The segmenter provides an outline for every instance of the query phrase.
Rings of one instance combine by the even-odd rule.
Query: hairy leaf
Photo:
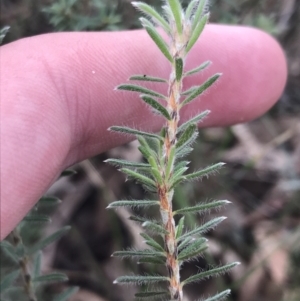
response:
[[[71,176],[77,174],[77,171],[69,169],[65,170],[61,173],[61,175],[59,176],[63,177],[67,176]]]
[[[196,26],[192,33],[192,34],[189,40],[185,50],[187,54],[190,51],[197,41],[199,37],[203,31],[204,28],[208,20],[209,16],[209,14],[207,14],[203,16],[200,21]]]
[[[169,82],[165,79],[157,77],[154,77],[146,75],[134,75],[129,78],[129,80],[146,81],[162,83],[167,83]]]
[[[223,274],[227,272],[234,267],[240,264],[239,262],[236,262],[229,264],[206,271],[201,272],[188,278],[182,282],[182,285],[184,285],[200,281],[204,279],[207,279],[211,277],[217,276]]]
[[[52,274],[43,275],[33,278],[33,280],[32,280],[34,283],[45,284],[55,283],[68,281],[68,277],[64,274],[62,273],[50,273]]]
[[[31,223],[47,223],[51,222],[51,218],[49,216],[38,214],[32,214],[25,216],[22,221],[22,222]]]
[[[155,188],[156,184],[153,180],[146,176],[132,170],[127,168],[122,168],[119,170],[126,174],[133,179],[141,183],[145,183],[146,185],[153,186],[154,186]]]
[[[194,259],[192,258],[198,257],[200,253],[207,249],[207,244],[206,246],[207,239],[203,238],[202,238],[195,240],[182,250],[178,256],[178,260],[182,261],[189,260]]]
[[[171,120],[171,118],[166,108],[163,106],[157,101],[151,97],[150,96],[142,95],[141,94],[141,99],[147,104],[152,107],[155,111],[159,113],[163,116],[168,120]]]
[[[160,136],[155,134],[141,131],[127,127],[117,126],[113,126],[109,128],[109,130],[117,132],[121,132],[121,133],[134,135],[139,136],[149,137],[154,138],[159,140],[163,139]]]
[[[183,73],[183,62],[182,58],[177,58],[175,61],[175,65],[176,79],[178,82],[181,81]]]
[[[214,75],[207,80],[199,87],[193,92],[192,92],[190,96],[189,96],[182,102],[181,107],[182,107],[187,104],[194,100],[196,98],[200,95],[216,82],[221,75],[222,74],[218,73]]]
[[[142,225],[144,228],[154,233],[163,235],[168,234],[168,231],[162,226],[156,223],[149,221],[145,221]]]
[[[184,227],[184,223],[185,217],[183,217],[185,216],[181,217],[179,221],[177,226],[176,227],[176,234],[175,236],[177,240],[182,234]]]
[[[165,282],[169,281],[169,278],[168,277],[160,276],[153,276],[149,275],[145,276],[141,275],[136,275],[134,276],[122,276],[118,278],[114,281],[114,283],[123,284],[134,284],[141,285],[154,283],[161,282]]]
[[[176,144],[176,148],[179,149],[180,147],[184,147],[185,145],[190,144],[189,142],[194,135],[197,134],[197,128],[195,124],[190,124],[180,136]]]
[[[47,206],[52,206],[57,205],[61,203],[61,200],[56,197],[52,197],[44,196],[39,200],[38,205]]]
[[[223,166],[226,164],[222,162],[220,163],[214,164],[203,169],[190,174],[185,175],[186,179],[190,180],[193,179],[200,179],[205,176],[207,177],[211,174],[215,173],[217,171]]]
[[[131,208],[140,207],[147,207],[161,204],[158,202],[160,201],[152,200],[118,200],[120,201],[115,201],[109,204],[106,208],[109,209],[119,207],[133,207]]]
[[[197,67],[192,69],[184,74],[184,76],[188,76],[193,75],[202,71],[208,67],[211,63],[211,61],[205,61],[205,62],[201,64],[201,65]]]
[[[153,299],[165,297],[169,296],[169,292],[167,291],[147,291],[143,292],[137,293],[135,295],[136,298],[141,299]]]
[[[163,252],[159,252],[151,249],[139,250],[135,250],[133,249],[131,250],[117,251],[113,253],[113,256],[116,257],[124,257],[122,258],[132,257],[145,258],[150,257],[166,258],[165,254]]]
[[[186,19],[190,20],[192,17],[196,8],[197,8],[197,3],[200,1],[198,0],[194,0],[190,1],[190,2],[187,8],[186,7],[185,15]]]
[[[222,201],[217,201],[206,203],[201,203],[194,206],[188,207],[184,207],[175,211],[174,211],[173,215],[181,214],[198,213],[202,213],[210,210],[216,208],[223,206],[230,203],[229,201],[225,200],[220,200]]]
[[[161,51],[164,56],[171,62],[173,62],[173,58],[169,51],[168,45],[166,43],[155,28],[156,27],[150,26],[144,26],[149,35]],[[155,96],[154,94],[153,96]]]
[[[190,237],[194,235],[199,235],[205,233],[214,228],[220,223],[226,219],[226,217],[217,217],[207,222],[201,226],[195,228],[195,229],[188,232],[177,239],[181,241],[184,239],[188,237]]]
[[[204,15],[205,11],[205,7],[207,4],[207,0],[200,0],[196,10],[193,16],[194,19],[193,20],[192,28],[194,31],[199,22],[200,20],[201,22],[201,17]]]
[[[165,251],[163,247],[160,244],[147,234],[145,233],[140,233],[141,236],[145,239],[145,243],[150,246],[154,249],[158,251],[164,252]]]
[[[116,87],[117,90],[122,90],[127,91],[136,92],[144,94],[149,95],[163,99],[167,100],[165,99],[167,98],[163,95],[157,92],[147,88],[141,86],[130,84],[123,84]]]
[[[224,300],[230,295],[231,291],[229,288],[228,290],[226,290],[220,293],[206,299],[203,301],[220,301]]]
[[[176,24],[177,30],[180,35],[182,34],[182,14],[183,10],[179,1],[180,0],[167,0],[168,3],[170,8],[171,8],[172,13]]]
[[[178,133],[179,133],[185,130],[192,124],[196,124],[204,119],[210,112],[211,111],[207,110],[203,112],[202,112],[189,120],[182,124],[178,129]]]
[[[145,163],[141,163],[124,160],[116,159],[108,159],[103,162],[105,162],[115,166],[122,167],[139,168],[144,168],[150,167],[150,165]]]
[[[153,8],[145,3],[141,2],[132,2],[130,3],[147,16],[151,18],[152,21],[163,28],[167,33],[170,32],[170,27],[166,20]]]

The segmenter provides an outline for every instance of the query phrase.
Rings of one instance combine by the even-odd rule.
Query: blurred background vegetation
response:
[[[209,198],[227,199],[234,202],[221,213],[229,218],[217,230],[210,233],[210,257],[186,265],[183,270],[184,277],[212,263],[242,261],[242,266],[220,279],[206,281],[199,291],[199,286],[191,286],[187,292],[188,299],[193,300],[203,293],[207,295],[214,291],[221,291],[226,285],[233,289],[230,301],[300,301],[300,62],[300,0],[211,0],[211,22],[246,25],[261,28],[276,37],[284,49],[288,60],[289,76],[286,88],[280,100],[268,114],[250,123],[223,128],[202,129],[195,151],[191,157],[191,168],[204,166],[211,162],[227,161],[227,168],[223,169],[222,174],[194,184],[189,184],[178,189],[175,202],[183,204]],[[117,157],[141,161],[136,142],[132,142],[74,166],[78,174],[60,179],[46,194],[56,196],[63,200],[59,208],[52,213],[52,223],[43,230],[50,233],[66,224],[72,224],[72,231],[59,242],[49,247],[44,251],[43,271],[60,270],[68,275],[70,280],[68,284],[45,287],[44,301],[50,300],[50,296],[64,287],[76,285],[82,287],[71,301],[131,301],[136,287],[117,287],[112,284],[113,279],[129,270],[137,272],[151,272],[152,267],[119,260],[110,257],[114,250],[125,248],[129,246],[144,247],[139,236],[140,228],[128,220],[129,213],[124,209],[113,212],[105,210],[106,205],[113,200],[124,198],[146,198],[143,189],[131,182],[124,182],[124,176],[102,162],[108,157]],[[1,13],[0,28],[9,24],[11,28],[3,43],[11,42],[21,38],[46,33],[62,31],[107,31],[139,28],[138,15],[127,0],[1,0]],[[148,0],[147,3],[159,8],[162,0]],[[201,217],[190,217],[190,226],[201,221]],[[35,231],[27,236],[34,241],[39,234]]]

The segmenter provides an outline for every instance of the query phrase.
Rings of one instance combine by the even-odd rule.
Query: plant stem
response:
[[[26,294],[29,298],[29,301],[37,301],[37,297],[36,297],[32,283],[32,279],[30,271],[29,262],[28,258],[25,253],[21,259],[20,257],[19,264],[20,268],[23,282],[23,286]],[[13,243],[16,248],[20,245],[22,245],[24,249],[23,243],[22,239],[16,227],[12,232],[11,235]]]
[[[173,160],[171,154],[176,146],[177,138],[176,139],[178,125],[180,117],[179,112],[180,97],[182,88],[182,78],[176,80],[176,71],[175,60],[179,58],[180,50],[178,51],[175,46],[177,41],[173,41],[174,45],[172,45],[174,56],[173,54],[174,61],[169,81],[169,95],[167,108],[171,117],[167,124],[166,134],[163,147],[164,163],[162,174],[164,184],[158,187],[158,192],[160,200],[160,212],[164,226],[168,233],[164,238],[166,255],[167,253],[166,265],[170,279],[169,289],[171,297],[171,300],[181,301],[183,297],[182,287],[180,283],[180,266],[177,257],[178,257],[175,222],[173,216],[172,202],[174,190],[169,188],[168,183],[174,167],[174,162],[169,162],[169,160]],[[171,163],[171,167],[169,167],[169,172],[166,172],[168,163]]]

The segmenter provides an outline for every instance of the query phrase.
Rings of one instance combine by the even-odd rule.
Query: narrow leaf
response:
[[[195,238],[191,237],[187,237],[181,241],[179,241],[177,249],[179,253],[181,251],[188,246],[191,242],[195,241]]]
[[[164,253],[162,252],[155,251],[150,249],[147,249],[143,250],[130,250],[118,251],[114,252],[112,256],[115,257],[124,257],[122,258],[131,257],[136,257],[141,258],[139,257],[145,258],[150,256],[151,257],[157,257],[164,258],[166,257]]]
[[[141,86],[130,84],[123,84],[116,87],[117,90],[121,90],[135,92],[142,93],[148,95],[149,95],[160,98],[166,100],[166,97],[163,95],[157,92],[147,88]]]
[[[160,244],[147,234],[145,233],[140,233],[141,236],[145,239],[145,243],[153,248],[158,251],[164,252],[165,251],[163,247]]]
[[[65,301],[69,300],[69,298],[77,293],[79,289],[79,287],[71,287],[66,289],[61,293],[59,294],[54,297],[53,301]]]
[[[140,264],[146,263],[147,264],[165,265],[165,259],[157,257],[148,257],[146,258],[140,258],[137,263]]]
[[[137,168],[145,168],[150,167],[150,165],[145,163],[141,163],[124,160],[116,159],[108,159],[104,161],[104,162],[108,163],[114,166],[121,167],[126,166],[124,167]]]
[[[59,176],[63,177],[67,176],[71,176],[77,174],[77,171],[69,169],[65,170],[61,173],[61,175]]]
[[[59,198],[55,197],[52,197],[44,196],[39,200],[38,205],[49,206],[53,206],[57,205],[61,203],[61,200]]]
[[[183,73],[183,62],[182,58],[178,58],[175,60],[175,64],[176,78],[177,82],[181,81]]]
[[[181,158],[186,156],[192,152],[193,150],[193,148],[188,146],[187,147],[181,148],[182,149],[176,151],[176,158]]]
[[[171,53],[169,51],[168,46],[161,36],[159,34],[156,29],[152,26],[145,26],[145,28],[149,35],[161,51],[168,60],[169,60],[172,64],[173,60]]]
[[[141,98],[145,103],[152,107],[155,111],[159,113],[163,116],[168,120],[171,120],[171,118],[168,112],[168,110],[157,101],[151,97],[150,96],[142,95]]]
[[[109,128],[109,130],[117,132],[139,136],[142,136],[154,138],[159,140],[163,139],[160,136],[155,134],[141,131],[127,127],[115,126],[113,126]]]
[[[31,255],[38,251],[43,249],[47,246],[53,242],[57,240],[63,236],[68,232],[70,231],[71,227],[69,226],[65,226],[65,227],[59,230],[48,237],[45,238],[38,242],[33,246],[28,249],[28,255]]]
[[[146,176],[132,170],[127,168],[121,168],[120,171],[121,171],[129,176],[135,180],[141,183],[145,183],[146,185],[153,186],[154,186],[155,188],[156,184],[153,180]]]
[[[157,77],[154,77],[146,75],[134,75],[129,78],[129,80],[146,81],[162,83],[167,83],[169,82],[165,79]]]
[[[2,293],[6,290],[10,288],[13,284],[13,283],[19,275],[20,274],[20,270],[18,268],[18,270],[11,272],[7,274],[1,279],[0,286],[0,292]]]
[[[197,213],[202,213],[210,210],[216,208],[223,206],[230,203],[229,201],[225,200],[220,200],[222,201],[217,201],[206,203],[201,203],[191,207],[186,207],[176,210],[173,214],[174,216],[178,214]]]
[[[191,20],[192,16],[193,15],[196,8],[197,2],[199,2],[199,0],[194,0],[190,1],[190,2],[187,8],[186,7],[185,16],[187,20]]]
[[[209,14],[207,14],[203,16],[200,21],[197,25],[195,29],[194,29],[186,47],[185,51],[186,53],[187,54],[195,44],[197,41],[199,37],[203,31],[204,28],[208,20],[209,16]]]
[[[185,145],[186,145],[187,141],[188,141],[192,138],[195,133],[197,129],[197,126],[194,124],[190,124],[186,129],[180,136],[176,144],[176,147],[177,149]]]
[[[184,227],[184,221],[185,217],[183,217],[185,216],[181,217],[179,221],[177,226],[176,227],[176,239],[178,239],[182,234]]]
[[[183,11],[180,3],[179,0],[167,0],[168,3],[170,8],[171,8],[172,13],[175,21],[177,30],[180,36],[182,33],[182,11]]]
[[[211,61],[206,61],[199,66],[193,69],[192,69],[184,74],[184,76],[188,76],[193,75],[202,71],[208,67],[211,63]]]
[[[226,164],[222,162],[220,163],[214,164],[203,169],[190,174],[185,175],[186,179],[199,179],[205,176],[208,177],[208,175],[212,174],[219,170],[221,167],[225,165]]]
[[[3,40],[8,32],[10,28],[10,26],[3,26],[5,27],[1,28],[0,33],[0,45],[1,45]]]
[[[178,256],[178,260],[182,261],[187,260],[189,260],[193,258],[198,257],[200,253],[207,249],[207,244],[206,246],[207,239],[203,238],[202,238],[195,240],[191,243],[184,249],[182,250]]]
[[[207,279],[211,277],[216,276],[223,274],[227,272],[234,267],[240,264],[239,262],[236,262],[229,264],[202,272],[192,276],[188,278],[182,282],[182,285],[184,285],[200,281],[204,279]]]
[[[230,295],[231,291],[229,288],[228,290],[226,290],[220,293],[206,299],[203,301],[220,301],[224,300]]]
[[[219,218],[215,218],[207,222],[201,226],[194,229],[186,233],[177,239],[181,241],[188,237],[190,237],[194,235],[199,235],[205,233],[214,228],[219,224],[227,218],[225,217],[217,217]]]
[[[135,296],[137,298],[143,299],[148,298],[154,299],[155,298],[161,298],[165,296],[169,296],[169,292],[167,291],[146,291],[144,292],[136,293]]]
[[[201,19],[202,16],[204,15],[206,6],[207,4],[207,0],[200,0],[196,10],[193,15],[193,20],[192,29],[195,29],[198,23]]]
[[[34,259],[33,270],[33,277],[37,277],[40,276],[41,272],[42,255],[42,252],[40,251],[38,252],[37,253],[37,254]]]
[[[147,207],[160,204],[159,201],[153,200],[120,200],[111,203],[105,208],[109,209],[119,207],[129,207],[133,208],[138,207]]]
[[[181,107],[182,107],[187,104],[194,100],[196,98],[209,88],[214,83],[216,82],[221,75],[219,72],[211,77],[199,87],[189,96],[182,102]]]
[[[158,224],[154,223],[150,221],[147,221],[143,223],[142,226],[146,229],[158,234],[162,234],[163,235],[168,234],[168,231],[162,226]]]
[[[167,164],[165,174],[165,178],[168,179],[171,174],[173,167],[174,169],[175,155],[175,150],[176,150],[175,146],[171,146],[170,152],[169,155]]]
[[[162,282],[166,282],[170,280],[168,277],[160,276],[145,276],[138,275],[134,276],[122,276],[116,279],[114,282],[116,285],[116,283],[121,284],[134,284],[141,285],[153,283]]]
[[[61,273],[50,273],[52,274],[43,275],[33,278],[33,281],[34,283],[45,284],[55,283],[68,281],[68,277],[65,274]]]
[[[203,112],[202,112],[189,120],[188,121],[184,123],[179,127],[177,132],[179,133],[185,130],[192,124],[196,124],[204,119],[210,112],[211,111],[207,110]]]
[[[48,216],[44,215],[31,214],[24,217],[25,218],[21,221],[23,222],[32,223],[47,223],[51,222],[51,218]]]
[[[145,3],[141,2],[131,2],[131,4],[147,16],[151,18],[153,22],[160,26],[168,33],[170,32],[170,27],[166,20],[153,8]]]

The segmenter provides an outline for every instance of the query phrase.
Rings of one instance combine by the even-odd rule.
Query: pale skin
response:
[[[1,210],[0,221],[1,230],[0,239],[5,238],[9,233],[47,190],[63,170],[75,163],[105,151],[130,140],[129,136],[120,136],[107,131],[111,125],[126,125],[149,131],[157,131],[162,124],[162,119],[153,116],[139,99],[138,95],[113,91],[114,87],[125,82],[132,74],[144,74],[168,78],[169,64],[144,31],[109,33],[64,33],[44,35],[20,40],[2,47],[0,51],[1,101]],[[191,77],[185,81],[186,87],[198,84],[214,73],[222,71],[223,75],[217,84],[206,94],[189,106],[182,116],[182,120],[208,108],[212,113],[200,126],[224,126],[251,120],[265,113],[279,98],[285,85],[287,74],[286,61],[282,50],[275,40],[263,32],[254,29],[230,26],[208,25],[188,59],[187,68],[195,67],[207,59],[213,62],[210,68],[201,75]],[[164,85],[154,86],[161,91],[166,93]]]

